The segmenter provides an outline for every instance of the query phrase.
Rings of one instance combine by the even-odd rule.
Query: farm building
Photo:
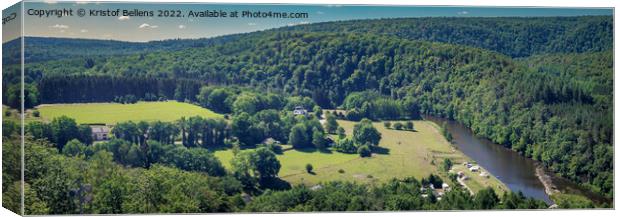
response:
[[[92,136],[95,142],[96,141],[104,141],[109,139],[111,130],[110,127],[109,127],[105,125],[90,125]]]

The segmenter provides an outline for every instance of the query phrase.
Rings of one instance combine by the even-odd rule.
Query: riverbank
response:
[[[552,179],[550,175],[546,173],[544,168],[543,167],[539,165],[536,169],[535,173],[538,178],[543,185],[545,190],[545,193],[550,197],[555,194],[560,192],[555,184],[554,184]],[[552,200],[552,201],[555,205],[555,201]]]
[[[539,162],[530,158],[527,158],[512,150],[487,139],[478,137],[467,127],[455,121],[425,115],[424,119],[429,120],[439,125],[446,123],[447,128],[453,137],[453,144],[461,151],[476,161],[478,164],[487,169],[514,192],[520,191],[526,196],[544,200],[549,204],[560,204],[568,200],[575,201],[584,201],[584,198],[591,201],[598,206],[603,207],[607,207],[613,203],[613,198],[606,197],[570,180],[560,177],[546,168]]]

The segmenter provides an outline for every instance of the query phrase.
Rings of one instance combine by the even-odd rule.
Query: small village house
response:
[[[94,141],[105,141],[109,139],[110,138],[111,128],[105,125],[90,125],[92,136]]]

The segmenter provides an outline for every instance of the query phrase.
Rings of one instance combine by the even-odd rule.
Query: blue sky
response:
[[[153,10],[157,14],[157,10],[168,9],[181,10],[184,16],[189,10],[198,11],[210,10],[241,11],[245,10],[256,11],[295,12],[309,13],[306,19],[244,18],[191,18],[187,17],[177,18],[155,17],[94,17],[86,16],[40,18],[35,16],[25,16],[25,35],[32,36],[108,39],[128,41],[146,41],[179,38],[195,38],[210,37],[243,32],[249,32],[291,25],[300,25],[311,23],[340,20],[389,18],[400,17],[486,17],[509,16],[531,17],[536,16],[571,16],[594,15],[613,15],[613,10],[609,8],[512,8],[490,7],[465,7],[365,6],[321,5],[253,5],[225,4],[178,4],[100,3],[38,3],[30,2],[25,4],[25,9],[41,9],[82,8],[87,10],[94,9],[126,9]]]

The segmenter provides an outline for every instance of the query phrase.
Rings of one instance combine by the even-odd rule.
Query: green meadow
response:
[[[64,115],[74,119],[79,123],[83,124],[96,123],[114,124],[124,121],[155,121],[157,120],[167,122],[176,121],[182,117],[199,116],[210,118],[218,118],[223,116],[196,105],[174,101],[166,101],[164,102],[140,102],[133,104],[105,103],[62,104],[49,104],[41,105],[37,107],[43,119],[48,121]]]
[[[321,182],[340,180],[367,183],[382,182],[395,178],[400,178],[411,176],[418,178],[424,178],[431,174],[438,174],[447,182],[453,184],[449,180],[447,172],[440,169],[442,160],[449,157],[454,163],[456,168],[463,169],[456,166],[466,161],[471,162],[469,158],[459,151],[454,149],[452,145],[445,140],[434,123],[427,121],[414,121],[416,131],[410,131],[386,129],[381,122],[375,122],[374,126],[381,132],[382,138],[379,145],[383,150],[378,153],[374,153],[372,157],[362,158],[355,154],[345,154],[337,152],[324,152],[313,150],[302,150],[288,149],[278,156],[281,166],[279,177],[293,184],[315,185]],[[472,177],[465,182],[472,190],[476,191],[488,186],[493,187],[498,193],[505,192],[508,188],[494,177],[484,178],[469,173],[469,171],[463,171]],[[226,167],[230,169],[230,163],[233,156],[232,150],[215,150],[215,154]],[[345,129],[347,135],[350,136],[355,122],[338,120],[339,125]],[[309,163],[313,164],[314,174],[307,173],[304,166]]]

